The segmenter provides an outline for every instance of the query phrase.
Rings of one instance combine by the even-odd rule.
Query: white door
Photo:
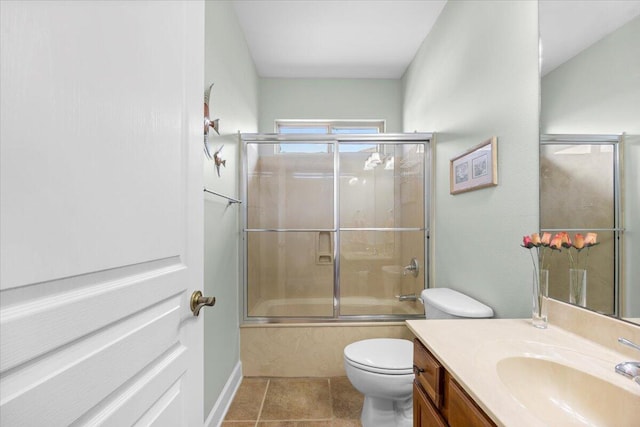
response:
[[[0,426],[132,425],[201,426],[203,422],[202,393],[202,320],[191,315],[188,297],[202,285],[202,116],[204,52],[204,5],[197,1],[1,1],[1,58],[0,377]]]

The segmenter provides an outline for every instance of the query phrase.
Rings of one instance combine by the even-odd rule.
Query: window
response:
[[[329,134],[373,134],[384,133],[385,128],[385,124],[384,120],[346,121],[321,121],[279,120],[275,122],[276,124],[276,132],[282,134],[312,134],[316,135]],[[331,146],[322,144],[310,144],[288,143],[286,144],[279,144],[276,148],[278,154],[293,154],[321,152],[325,153],[330,152]],[[359,151],[366,147],[357,147],[355,151]]]

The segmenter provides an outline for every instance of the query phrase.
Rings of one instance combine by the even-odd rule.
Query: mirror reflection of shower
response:
[[[604,314],[617,315],[620,309],[618,304],[623,282],[621,274],[622,247],[620,243],[623,235],[621,226],[622,208],[620,196],[620,160],[619,145],[622,135],[540,135],[540,214],[541,230],[550,232],[567,231],[573,236],[577,233],[597,232],[599,245],[582,257],[588,256],[586,287],[586,307]],[[569,266],[566,251],[548,256],[549,282],[549,296],[569,303]]]
[[[426,264],[427,159],[430,134],[405,135],[325,135],[321,136],[285,135],[242,135],[245,173],[244,187],[246,204],[244,231],[245,239],[245,321],[280,321],[284,319],[329,320],[403,319],[423,315],[422,305],[417,301],[399,296],[418,295],[427,283],[423,268],[415,274],[406,274],[405,265],[414,257],[420,266]]]

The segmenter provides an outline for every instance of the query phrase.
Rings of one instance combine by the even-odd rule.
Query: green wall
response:
[[[258,115],[258,77],[231,1],[206,1],[205,12],[205,85],[215,83],[210,97],[211,119],[220,118],[220,137],[211,130],[209,140],[214,150],[224,144],[221,154],[226,161],[226,167],[221,168],[221,177],[217,176],[213,162],[204,158],[204,176],[206,188],[235,198],[239,196],[239,152],[237,132],[257,132]],[[239,365],[239,326],[240,310],[239,293],[241,278],[239,274],[240,234],[240,205],[228,205],[225,199],[206,194],[205,199],[205,226],[204,295],[217,297],[216,307],[203,310],[204,320],[204,363],[205,381],[204,392],[205,402],[204,406],[205,420],[213,408],[219,413],[226,408],[214,408],[220,398],[219,404],[225,405],[224,387]]]
[[[523,235],[537,231],[539,221],[538,184],[538,104],[539,94],[537,1],[449,1],[404,76],[404,131],[436,131],[434,181],[433,218],[431,238],[433,271],[432,284],[438,287],[451,287],[482,301],[493,308],[497,317],[526,317],[531,315],[531,292],[532,268],[529,254],[519,246]],[[451,196],[449,189],[449,160],[491,137],[498,137],[498,186]]]
[[[259,131],[265,133],[274,132],[274,121],[280,119],[323,119],[327,120],[338,119],[346,120],[371,119],[386,119],[386,133],[401,132],[402,89],[400,80],[396,79],[288,79],[260,78],[259,107]]]

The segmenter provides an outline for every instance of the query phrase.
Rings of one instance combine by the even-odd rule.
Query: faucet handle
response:
[[[403,276],[404,276],[409,272],[415,277],[417,277],[420,269],[418,261],[416,258],[412,258],[409,265],[403,267]]]
[[[618,339],[618,342],[622,344],[640,351],[640,345],[636,344],[626,338],[620,337]]]

